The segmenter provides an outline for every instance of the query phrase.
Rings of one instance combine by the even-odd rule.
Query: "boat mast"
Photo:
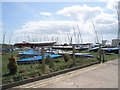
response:
[[[91,20],[94,30],[96,37],[97,43],[99,43],[97,32],[94,24],[92,18]]]
[[[69,31],[70,39],[70,44],[72,44],[72,39],[73,41],[71,33]]]
[[[76,44],[76,36],[75,27],[73,27],[74,31],[75,42]]]
[[[81,32],[79,26],[77,24],[77,27],[79,31],[79,35],[81,40],[81,45],[83,43],[81,35]]]
[[[70,45],[70,38],[67,32],[67,35],[69,43]]]

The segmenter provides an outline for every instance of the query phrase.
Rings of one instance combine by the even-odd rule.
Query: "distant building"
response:
[[[120,45],[120,39],[113,39],[112,42],[112,46],[116,46]]]

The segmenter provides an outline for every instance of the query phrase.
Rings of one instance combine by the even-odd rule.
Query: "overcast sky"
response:
[[[12,34],[12,39],[11,43],[14,43],[24,41],[51,41],[53,40],[58,42],[59,43],[69,43],[70,41],[68,37],[69,35],[74,36],[73,39],[73,43],[79,43],[80,41],[79,33],[81,33],[81,36],[84,44],[85,43],[95,42],[96,38],[93,26],[91,20],[93,21],[96,30],[100,41],[103,39],[105,39],[109,40],[117,38],[117,31],[118,33],[117,26],[118,28],[117,19],[117,13],[115,8],[117,0],[109,0],[109,2],[102,2],[105,0],[101,0],[98,2],[3,2],[2,5],[2,20],[0,23],[0,25],[3,25],[3,29],[8,31],[7,32],[5,42],[7,43],[9,42],[9,38]],[[77,26],[79,26],[80,32],[77,27]],[[0,41],[2,41],[2,38],[0,38]],[[76,36],[73,35],[75,34]]]

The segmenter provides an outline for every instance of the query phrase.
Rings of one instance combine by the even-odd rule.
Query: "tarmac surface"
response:
[[[105,63],[97,64],[92,66],[77,70],[62,74],[49,78],[33,82],[19,86],[13,88],[118,88],[118,59],[110,61],[109,61]]]

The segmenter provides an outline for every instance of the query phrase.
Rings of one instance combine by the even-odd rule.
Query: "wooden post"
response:
[[[44,51],[44,47],[40,48],[42,49],[42,70],[44,73],[45,69],[45,61],[44,57],[45,59]]]
[[[72,49],[73,47],[73,65],[75,65],[75,46],[73,45]]]
[[[102,62],[104,63],[105,62],[104,55],[104,50],[102,50]]]
[[[101,63],[101,44],[99,44],[99,60]]]

